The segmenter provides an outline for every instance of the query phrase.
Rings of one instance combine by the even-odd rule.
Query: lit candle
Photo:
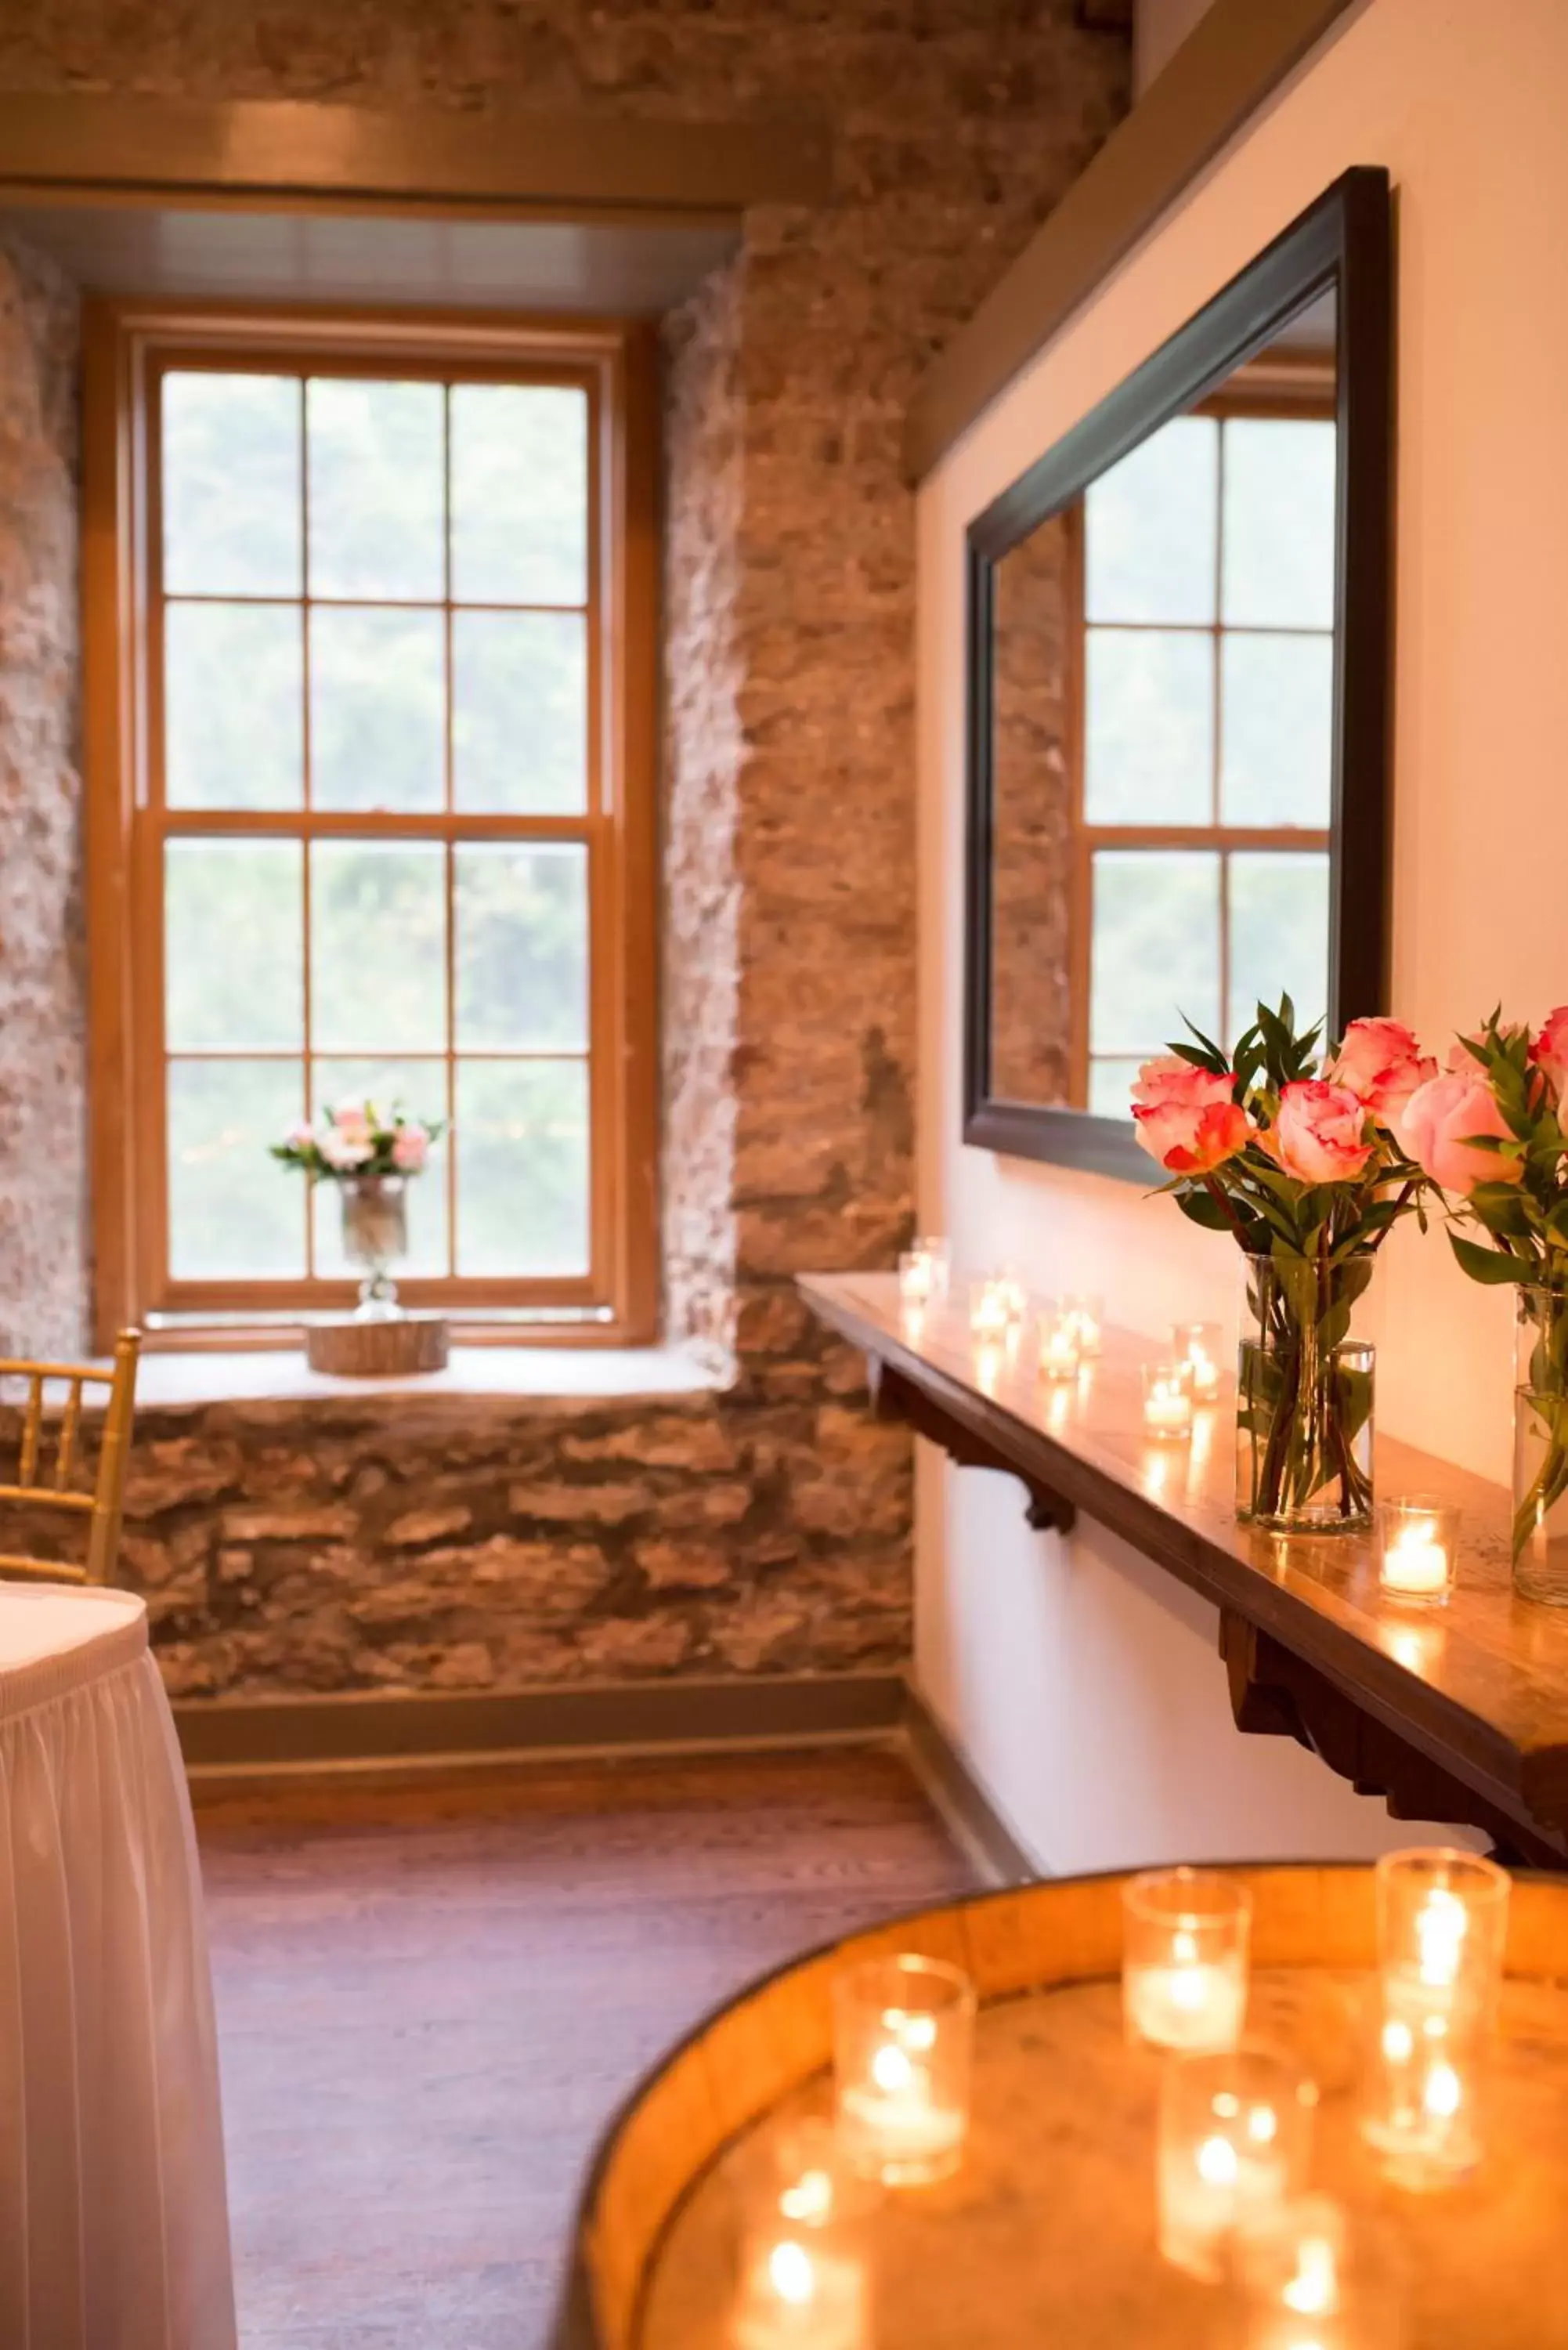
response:
[[[1144,1388],[1143,1419],[1146,1434],[1160,1441],[1187,1441],[1190,1437],[1193,1421],[1193,1403],[1182,1367],[1173,1363],[1146,1364],[1143,1374]]]
[[[1080,1356],[1085,1358],[1097,1357],[1102,1350],[1104,1315],[1103,1300],[1096,1295],[1073,1295],[1064,1300],[1064,1314],[1070,1321],[1077,1338]]]
[[[1224,2054],[1177,2056],[1168,2063],[1162,2084],[1158,2175],[1159,2249],[1166,2260],[1209,2282],[1220,2278],[1229,2233],[1241,2221],[1278,2204],[1303,2185],[1308,2162],[1315,2088],[1282,2059],[1262,2050],[1241,2049]]]
[[[906,1310],[919,1310],[946,1300],[950,1274],[950,1251],[946,1241],[928,1238],[916,1241],[898,1259],[899,1298]]]
[[[736,2350],[868,2350],[866,2271],[861,2259],[812,2241],[804,2230],[797,2234],[784,2234],[755,2251],[743,2266],[732,2336]]]
[[[1386,2174],[1397,2184],[1417,2190],[1445,2184],[1474,2168],[1481,2155],[1477,2092],[1481,2068],[1480,2033],[1473,2022],[1458,2022],[1439,2010],[1413,2011],[1407,2002],[1386,2007],[1378,2024],[1376,2046],[1366,2086],[1362,2125],[1364,2137],[1380,2153]]]
[[[1038,1357],[1040,1376],[1048,1381],[1063,1381],[1075,1378],[1080,1365],[1080,1347],[1075,1322],[1070,1315],[1048,1309],[1041,1317],[1038,1335]]]
[[[1453,1581],[1459,1516],[1458,1510],[1422,1497],[1389,1501],[1379,1504],[1380,1583],[1384,1592],[1397,1599],[1428,1604],[1446,1602]]]
[[[1235,2296],[1245,2314],[1240,2338],[1247,2350],[1397,2350],[1398,2318],[1363,2256],[1357,2262],[1347,2256],[1345,2219],[1341,2208],[1326,2196],[1312,2195],[1285,2202],[1239,2223],[1231,2241],[1231,2275]]]
[[[836,1981],[835,2043],[838,2128],[846,2158],[861,2172],[892,2185],[924,2183],[942,2178],[958,2167],[967,2129],[974,1995],[967,1978],[958,1970],[927,1960],[903,1957],[857,1967]]]
[[[1478,1856],[1449,1848],[1416,1849],[1383,1856],[1376,1867],[1379,1943],[1384,2010],[1419,2027],[1433,2013],[1454,2023],[1490,2021],[1501,1973],[1511,1885],[1506,1870]]]
[[[1129,2041],[1184,2052],[1233,2049],[1241,2035],[1248,1996],[1251,1896],[1238,1881],[1217,1872],[1179,1869],[1141,1874],[1124,1886],[1124,2021]]]
[[[829,2124],[816,2120],[801,2125],[762,2148],[764,2176],[753,2199],[742,2244],[739,2284],[730,2336],[734,2350],[870,2350],[868,2273],[858,2230],[869,2193],[846,2167]]]
[[[1211,1322],[1174,1325],[1171,1335],[1173,1352],[1185,1371],[1192,1398],[1197,1404],[1212,1403],[1218,1397],[1220,1385],[1223,1335],[1221,1326]]]
[[[1023,1312],[1023,1296],[1018,1284],[1010,1276],[988,1275],[970,1285],[970,1327],[976,1341],[1001,1344],[1015,1332]]]

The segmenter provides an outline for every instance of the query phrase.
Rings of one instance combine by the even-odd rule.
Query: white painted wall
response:
[[[1133,55],[1133,85],[1135,99],[1141,96],[1210,7],[1213,0],[1135,0]]]
[[[1560,878],[1568,870],[1568,663],[1561,646],[1568,590],[1568,5],[1543,0],[1364,0],[1103,289],[951,452],[920,494],[921,1223],[948,1230],[971,1265],[1018,1255],[1050,1286],[1104,1289],[1113,1320],[1158,1337],[1172,1317],[1231,1312],[1234,1267],[1228,1249],[1127,1186],[964,1149],[959,1142],[962,822],[962,544],[965,523],[1352,163],[1386,164],[1397,187],[1398,410],[1393,1008],[1438,1040],[1498,1001],[1530,1014],[1568,998]],[[1364,1855],[1410,1836],[1285,1741],[1238,1738],[1231,1725],[1212,1614],[1089,1524],[1066,1544],[1025,1529],[1016,1487],[923,1457],[919,1490],[918,1672],[929,1700],[1016,1831],[1045,1866],[1064,1870],[1196,1856]],[[1492,1478],[1507,1475],[1510,1349],[1507,1301],[1461,1280],[1440,1241],[1410,1233],[1390,1248],[1379,1395],[1384,1426]]]

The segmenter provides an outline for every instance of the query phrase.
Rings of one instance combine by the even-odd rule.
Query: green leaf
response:
[[[1222,1048],[1202,1032],[1183,1013],[1182,1017],[1184,1024],[1197,1042],[1211,1058],[1207,1065],[1219,1071],[1229,1071],[1230,1064]],[[1190,1057],[1189,1049],[1175,1044],[1173,1049]]]
[[[1212,1231],[1229,1231],[1231,1226],[1221,1205],[1206,1189],[1199,1188],[1178,1195],[1178,1204],[1184,1215],[1199,1225]]]
[[[1450,1243],[1460,1267],[1473,1279],[1487,1285],[1530,1284],[1539,1278],[1537,1271],[1530,1263],[1500,1251],[1487,1249],[1450,1232]]]

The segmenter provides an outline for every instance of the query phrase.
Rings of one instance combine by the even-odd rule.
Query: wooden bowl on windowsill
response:
[[[306,1328],[306,1349],[309,1368],[319,1373],[344,1378],[402,1378],[441,1371],[448,1364],[451,1325],[441,1314],[411,1312],[379,1320],[358,1320],[349,1316],[311,1323]]]

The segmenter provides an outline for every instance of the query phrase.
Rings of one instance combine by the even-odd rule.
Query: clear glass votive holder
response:
[[[1208,2282],[1223,2276],[1231,2231],[1239,2224],[1302,2192],[1310,2164],[1317,2088],[1289,2059],[1266,2048],[1246,2045],[1226,2053],[1175,2055],[1168,2060],[1162,2083],[1158,2130],[1157,2180],[1159,2249],[1164,2259]]]
[[[1445,1605],[1454,1586],[1461,1513],[1458,1508],[1424,1495],[1387,1499],[1377,1503],[1377,1541],[1380,1590],[1386,1596],[1404,1604],[1424,1607]]]
[[[945,1304],[950,1283],[950,1245],[945,1239],[929,1237],[917,1239],[898,1258],[899,1301],[906,1310],[920,1311]]]
[[[1385,2012],[1419,2024],[1435,2012],[1456,2025],[1489,2026],[1494,2012],[1505,1953],[1511,1880],[1506,1870],[1487,1859],[1453,1847],[1408,1848],[1384,1856],[1376,1862],[1376,1877],[1381,1986]]]
[[[1474,2170],[1482,2155],[1488,2033],[1477,2017],[1452,2014],[1391,1993],[1386,1981],[1363,2086],[1361,2129],[1392,2183],[1419,2192],[1449,2186]]]
[[[1183,1367],[1195,1405],[1213,1404],[1220,1393],[1224,1353],[1224,1326],[1214,1322],[1193,1322],[1173,1325],[1171,1332],[1172,1357]]]
[[[1070,1318],[1077,1336],[1080,1357],[1085,1360],[1096,1358],[1102,1351],[1105,1315],[1104,1300],[1099,1295],[1075,1294],[1064,1298],[1063,1313]]]
[[[968,1294],[970,1330],[978,1344],[1008,1345],[1015,1347],[1026,1308],[1026,1294],[1022,1284],[1014,1275],[992,1274],[971,1282]]]
[[[797,2124],[763,2141],[743,2182],[738,2280],[729,2334],[732,2350],[871,2350],[871,2286],[867,2221],[876,2193],[847,2164],[830,2122],[814,2119]]]
[[[1343,2208],[1329,2196],[1313,2193],[1282,2202],[1239,2221],[1229,2241],[1228,2280],[1239,2319],[1233,2333],[1239,2350],[1398,2350],[1402,2331],[1397,2293],[1386,2264],[1373,2259],[1364,2235],[1352,2236]]]
[[[1036,1314],[1035,1332],[1039,1377],[1048,1382],[1075,1381],[1082,1359],[1076,1317],[1055,1301],[1046,1301]]]
[[[1125,2028],[1129,2043],[1190,2052],[1216,2052],[1234,2049],[1241,2038],[1247,2007],[1252,1898],[1247,1887],[1220,1872],[1182,1867],[1137,1875],[1123,1888],[1124,1949],[1122,1977]]]
[[[949,2176],[960,2165],[969,2121],[975,1996],[970,1979],[958,1968],[921,1956],[867,1960],[841,1973],[834,1985],[836,2091],[839,2138],[846,2159],[858,2172],[889,2186],[923,2185]]]
[[[1183,1366],[1176,1361],[1159,1361],[1143,1365],[1143,1427],[1146,1437],[1158,1442],[1188,1442],[1193,1431],[1194,1406]]]

